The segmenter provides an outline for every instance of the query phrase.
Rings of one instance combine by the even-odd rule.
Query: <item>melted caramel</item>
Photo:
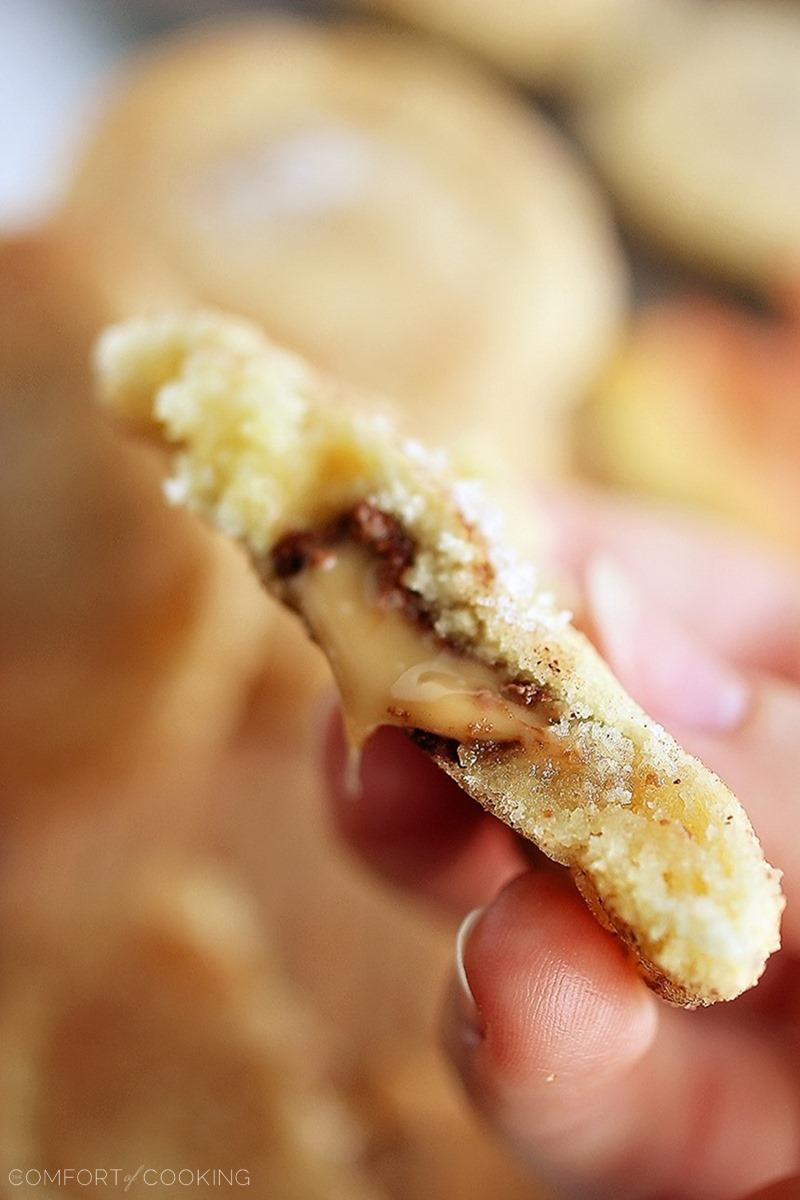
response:
[[[439,645],[432,634],[380,599],[375,582],[373,559],[362,548],[347,545],[338,547],[334,556],[293,576],[285,586],[329,659],[341,695],[349,734],[357,747],[380,725],[390,724],[418,729],[458,741],[521,741],[548,724],[541,706],[518,704],[500,695],[501,680],[489,665]]]

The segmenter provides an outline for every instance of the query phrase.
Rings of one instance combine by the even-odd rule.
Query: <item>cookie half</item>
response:
[[[341,693],[351,737],[358,745],[380,724],[398,725],[477,801],[568,869],[597,918],[628,943],[646,980],[665,998],[689,1007],[732,998],[756,982],[778,941],[782,900],[778,873],[768,865],[742,807],[718,778],[683,750],[628,697],[590,645],[492,531],[476,486],[451,482],[444,460],[401,436],[386,415],[366,412],[345,391],[278,349],[248,324],[212,314],[135,322],[108,330],[96,350],[100,390],[106,403],[140,424],[156,424],[175,451],[167,497],[201,513],[218,528],[243,541],[266,588],[297,612],[328,658]]]

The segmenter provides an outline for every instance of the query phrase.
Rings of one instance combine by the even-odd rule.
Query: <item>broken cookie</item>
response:
[[[471,796],[569,871],[595,916],[629,945],[646,980],[667,1000],[690,1007],[732,998],[756,982],[777,945],[783,900],[777,872],[767,864],[743,808],[716,776],[684,751],[628,697],[591,646],[497,537],[475,485],[452,482],[443,459],[402,438],[389,419],[269,343],[257,329],[230,317],[204,313],[128,323],[108,330],[97,347],[100,393],[111,407],[142,424],[157,425],[175,453],[166,495],[206,516],[215,526],[243,542],[268,590],[298,612],[329,660],[342,696],[350,736],[358,746],[380,724],[399,725]]]

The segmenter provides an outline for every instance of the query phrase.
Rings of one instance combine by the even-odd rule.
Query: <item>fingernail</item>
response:
[[[621,566],[609,557],[597,555],[589,562],[586,575],[587,594],[590,614],[600,650],[622,683],[648,712],[666,725],[675,725],[713,733],[728,733],[738,727],[746,716],[750,698],[748,683],[733,669],[721,661],[694,636],[644,598]]]
[[[481,906],[469,912],[463,920],[457,932],[455,942],[455,970],[457,986],[456,993],[457,1014],[463,1028],[478,1037],[482,1036],[482,1017],[470,985],[465,966],[464,957],[469,938],[475,926],[485,910]]]

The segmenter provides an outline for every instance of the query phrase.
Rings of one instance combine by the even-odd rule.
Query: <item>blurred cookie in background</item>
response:
[[[581,435],[582,455],[592,474],[637,490],[675,499],[727,516],[748,529],[800,552],[800,407],[797,400],[800,375],[800,310],[779,316],[764,316],[713,298],[698,296],[650,304],[636,320],[628,344],[583,418]]]
[[[58,1190],[68,1195],[99,1196],[109,1189],[101,1168],[120,1170],[119,1186],[135,1198],[180,1185],[187,1195],[200,1195],[210,1185],[228,1194],[243,1188],[271,1200],[379,1200],[387,1194],[365,1171],[368,1137],[333,1082],[334,1044],[264,951],[256,918],[240,889],[216,868],[178,861],[165,864],[158,856],[148,866],[128,867],[113,888],[66,898],[49,923],[21,940],[5,924],[0,946],[4,983],[0,1012],[4,1051],[0,1072],[0,1096],[5,1098],[0,1129],[0,1160],[4,1174],[32,1172],[31,1194],[43,1169],[85,1168],[82,1177],[65,1178]]]
[[[32,1000],[62,1005],[84,975],[93,1012],[118,1011],[142,1060],[144,1080],[161,1048],[158,1020],[173,1028],[170,967],[163,978],[145,962],[139,991],[126,964],[128,925],[117,917],[117,891],[134,861],[148,863],[170,851],[189,858],[223,854],[293,986],[300,986],[314,1015],[341,1040],[366,1105],[362,1123],[374,1148],[374,1178],[397,1181],[400,1200],[407,1179],[418,1181],[417,1200],[439,1200],[445,1180],[468,1175],[475,1200],[498,1178],[508,1199],[532,1194],[528,1177],[476,1122],[436,1053],[434,1026],[440,988],[452,956],[452,934],[366,877],[328,829],[318,763],[321,718],[313,715],[313,699],[327,675],[321,657],[286,614],[275,613],[239,554],[193,519],[163,503],[158,455],[112,428],[94,402],[89,349],[99,327],[127,313],[156,311],[182,304],[181,288],[129,242],[96,231],[91,254],[62,221],[61,227],[0,244],[0,436],[8,455],[0,486],[0,525],[7,565],[0,584],[0,750],[4,761],[2,929],[14,934],[19,970],[0,944],[4,996],[18,1017],[36,1019],[36,1048],[19,1055],[15,1022],[3,1042],[9,1051],[0,1087],[0,1150],[25,1116],[29,1088],[39,1104],[51,1066],[43,1039],[64,1039]],[[187,1040],[164,1058],[174,1094],[204,1097],[211,1084],[191,1022],[197,1004],[181,992]],[[97,1086],[131,1109],[131,1148],[152,1127],[136,1125],[140,1096],[115,1025],[110,1057]],[[77,1154],[86,1128],[101,1162],[106,1126],[77,1106],[62,1130]],[[410,1064],[403,1096],[370,1117],[373,1096],[384,1092],[385,1058]],[[41,963],[31,958],[40,930],[58,926]],[[108,1129],[108,1154],[121,1145],[128,1114]],[[39,980],[52,948],[66,975]],[[60,1078],[79,1087],[71,1058]],[[74,905],[88,917],[65,923]],[[253,1153],[271,1153],[267,1135]],[[470,1147],[452,1162],[452,1144]],[[288,1066],[285,1091],[296,1086]]]
[[[530,86],[558,96],[570,96],[608,81],[609,76],[625,68],[637,68],[664,51],[664,40],[678,33],[683,10],[688,10],[696,0],[610,0],[504,0],[489,5],[482,0],[358,0],[363,7],[384,13],[450,39],[480,54],[497,67]]]
[[[604,95],[596,95],[576,116],[576,128],[587,144],[626,217],[648,241],[692,266],[711,270],[726,280],[763,292],[800,275],[800,12],[796,5],[768,0],[720,0],[699,6],[681,44],[653,70],[630,82],[624,77]]]
[[[76,174],[66,208],[91,243],[93,231],[109,229],[152,254],[201,300],[254,317],[275,338],[347,380],[396,398],[408,409],[410,426],[449,446],[472,434],[497,444],[516,466],[556,468],[565,454],[564,417],[598,374],[617,338],[626,303],[626,270],[603,198],[565,140],[542,117],[477,70],[413,37],[369,27],[327,26],[266,17],[174,37],[132,67],[100,118]]]
[[[0,1166],[81,1161],[162,1163],[167,1167],[234,1163],[251,1171],[253,1194],[290,1200],[388,1195],[395,1200],[440,1200],[444,1194],[480,1200],[496,1185],[504,1200],[528,1200],[541,1194],[522,1165],[479,1124],[438,1052],[434,1029],[440,988],[452,958],[452,933],[367,878],[319,826],[324,823],[319,796],[303,786],[287,752],[272,757],[281,740],[277,728],[265,754],[251,742],[244,770],[260,824],[243,812],[241,776],[221,764],[212,783],[221,829],[204,847],[190,827],[183,845],[164,846],[170,816],[142,795],[138,821],[126,830],[113,815],[55,810],[26,837],[5,848],[4,886],[0,903],[0,1031],[5,1051],[0,1070]],[[255,870],[242,861],[245,841]]]
[[[53,800],[67,791],[86,800],[89,778],[97,791],[120,787],[121,778],[146,777],[161,790],[170,782],[188,792],[237,718],[243,680],[256,671],[268,643],[271,613],[238,553],[165,506],[158,486],[158,463],[153,453],[118,434],[93,402],[89,350],[99,327],[123,314],[177,306],[181,296],[176,283],[129,246],[99,232],[90,252],[64,229],[0,242],[0,438],[7,454],[0,485],[0,533],[6,561],[0,588],[0,751],[4,764],[4,803],[22,807],[34,794]]]

